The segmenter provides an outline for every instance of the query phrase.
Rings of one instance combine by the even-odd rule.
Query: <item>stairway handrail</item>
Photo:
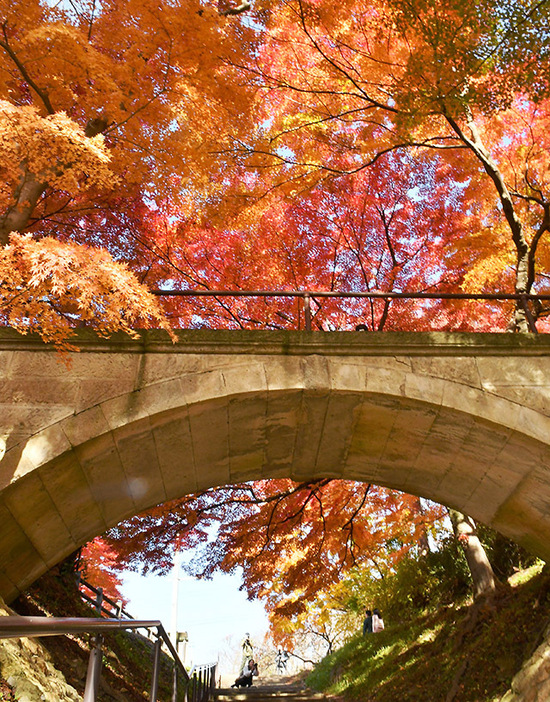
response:
[[[158,674],[160,650],[160,641],[164,642],[171,654],[175,665],[183,676],[186,684],[186,693],[189,684],[195,680],[194,669],[199,670],[199,683],[204,682],[204,691],[208,696],[199,699],[207,700],[214,685],[216,664],[206,664],[194,667],[193,671],[189,674],[167,634],[160,620],[154,620],[52,617],[9,615],[0,617],[0,638],[39,637],[83,633],[96,634],[96,649],[100,644],[101,634],[115,630],[156,629],[155,657],[153,675],[153,686],[150,700],[156,700],[156,691],[158,687]],[[92,649],[84,701],[95,701],[99,678],[97,659],[101,660],[101,654],[95,655]],[[202,680],[201,671],[205,671],[204,681]],[[193,700],[197,699],[193,688]]]

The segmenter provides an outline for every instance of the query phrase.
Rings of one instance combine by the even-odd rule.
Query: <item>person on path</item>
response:
[[[381,614],[379,610],[375,608],[372,615],[372,633],[376,633],[384,630],[384,622],[382,618]]]
[[[367,609],[365,612],[365,617],[363,623],[363,635],[373,632],[373,618],[371,610]]]
[[[279,647],[278,652],[276,656],[276,660],[277,672],[282,675],[286,670],[287,666],[287,662],[289,658],[288,652]]]
[[[241,670],[244,670],[249,660],[253,659],[254,653],[253,645],[250,640],[250,634],[246,633],[244,639],[242,643],[242,655],[240,667]]]
[[[253,677],[258,675],[258,667],[254,660],[250,658],[245,665],[242,670],[240,675],[231,686],[232,688],[237,687],[252,687]]]

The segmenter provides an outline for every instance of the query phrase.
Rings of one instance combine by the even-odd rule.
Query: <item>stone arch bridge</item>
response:
[[[0,593],[7,601],[76,548],[123,519],[156,504],[210,486],[261,478],[290,477],[297,480],[331,477],[373,482],[431,498],[459,509],[506,534],[544,558],[550,557],[550,337],[544,335],[435,333],[293,332],[188,330],[180,332],[175,345],[161,332],[145,332],[138,342],[120,336],[104,341],[82,330],[75,341],[80,353],[71,353],[69,367],[43,342],[5,329],[0,331]]]

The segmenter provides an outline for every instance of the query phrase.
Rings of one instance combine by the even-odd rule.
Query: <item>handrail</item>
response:
[[[470,300],[519,301],[525,313],[530,331],[537,334],[535,320],[527,302],[550,300],[550,294],[544,293],[539,294],[522,292],[510,293],[460,293],[426,292],[365,291],[352,292],[348,291],[278,290],[206,290],[186,289],[182,290],[166,289],[152,289],[151,293],[159,297],[291,297],[301,299],[303,303],[305,326],[306,331],[311,331],[311,300],[318,298],[329,298],[386,300],[409,299]]]
[[[185,702],[206,702],[210,697],[215,685],[216,664],[206,664],[198,666],[188,673],[160,620],[136,620],[93,618],[44,617],[11,615],[13,616],[0,616],[0,638],[39,637],[83,633],[95,633],[95,647],[91,652],[84,698],[84,702],[95,702],[97,696],[102,658],[101,650],[102,638],[101,634],[115,630],[156,629],[156,640],[154,648],[153,674],[150,698],[151,702],[157,702],[159,673],[160,669],[160,646],[162,642],[166,645],[174,661],[173,691],[172,700],[176,702],[178,693],[178,682],[177,671],[181,673],[185,681],[184,696]]]
[[[94,586],[83,578],[79,570],[76,574],[77,587],[81,598],[88,603],[93,605],[97,612],[102,615],[103,614],[110,618],[118,618],[135,619],[123,606],[121,602],[117,602],[104,594],[103,588]],[[89,590],[96,595],[95,599],[86,594],[81,588],[82,587]],[[105,602],[115,610],[113,611],[103,606]]]
[[[488,300],[520,300],[525,299],[529,301],[540,300],[550,300],[550,293],[460,293],[426,292],[422,291],[416,292],[376,291],[332,291],[310,290],[229,290],[225,289],[213,290],[206,290],[186,289],[182,290],[164,289],[154,289],[149,292],[160,297],[180,296],[197,297],[292,297],[303,298],[307,296],[323,298],[410,299],[455,299]]]

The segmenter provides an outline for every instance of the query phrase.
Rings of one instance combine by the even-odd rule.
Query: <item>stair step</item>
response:
[[[263,683],[259,681],[249,688],[220,688],[215,691],[215,700],[218,702],[236,702],[240,701],[257,702],[270,702],[276,699],[282,698],[287,702],[314,702],[320,700],[327,700],[332,699],[322,694],[317,693],[304,689],[302,685],[291,684],[283,682],[277,683],[269,682]]]

